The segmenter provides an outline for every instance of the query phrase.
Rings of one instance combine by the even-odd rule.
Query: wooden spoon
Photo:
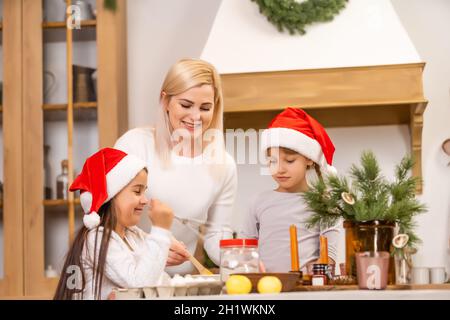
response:
[[[195,267],[199,272],[202,275],[212,275],[214,274],[210,271],[199,262],[190,252],[186,250],[189,255],[188,258],[189,260]],[[172,241],[179,242],[173,235],[171,237]]]
[[[194,256],[190,254],[189,257],[190,262],[194,265],[201,275],[213,275],[213,273],[201,264]]]

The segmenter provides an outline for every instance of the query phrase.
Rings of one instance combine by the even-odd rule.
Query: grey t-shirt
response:
[[[259,238],[259,244],[258,242],[260,258],[264,264],[267,272],[289,272],[291,268],[290,243],[290,236],[289,227],[293,224],[297,225],[298,248],[299,252],[300,268],[304,270],[304,268],[308,262],[318,259],[320,250],[319,235],[327,236],[328,244],[329,257],[336,261],[337,253],[338,236],[340,231],[337,225],[331,228],[320,230],[319,226],[311,229],[306,228],[305,222],[313,214],[308,209],[306,204],[299,193],[287,193],[270,190],[259,194],[254,200],[251,205],[249,213],[246,218],[240,236],[244,238]]]

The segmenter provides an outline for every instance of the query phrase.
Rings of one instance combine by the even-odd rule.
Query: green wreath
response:
[[[338,14],[345,7],[347,0],[307,0],[300,3],[294,0],[251,0],[258,4],[261,14],[265,15],[270,22],[275,25],[280,32],[283,32],[286,28],[291,35],[298,33],[302,35],[306,33],[305,28],[307,25],[318,22],[327,22],[333,20],[334,16]]]

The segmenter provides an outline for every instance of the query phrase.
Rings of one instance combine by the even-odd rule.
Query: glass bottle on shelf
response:
[[[61,165],[62,172],[61,174],[57,176],[57,181],[56,185],[57,193],[57,198],[67,200],[68,198],[68,160],[62,160]]]
[[[54,269],[53,269],[52,265],[48,265],[47,269],[45,271],[45,276],[49,278],[54,278],[58,277],[58,272]]]
[[[51,167],[49,161],[49,156],[50,146],[46,145],[44,147],[44,199],[52,199],[51,175]]]

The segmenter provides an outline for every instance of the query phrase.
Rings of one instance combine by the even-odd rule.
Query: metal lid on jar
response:
[[[257,247],[258,245],[258,239],[222,239],[224,240],[220,240],[220,247]]]

